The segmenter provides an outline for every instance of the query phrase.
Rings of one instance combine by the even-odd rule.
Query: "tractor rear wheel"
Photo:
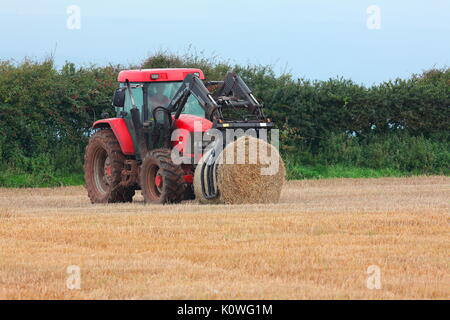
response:
[[[183,200],[186,188],[186,184],[183,178],[184,172],[181,166],[173,164],[171,157],[171,151],[168,149],[156,149],[147,153],[147,154],[142,163],[140,170],[140,183],[144,200],[145,202],[155,204],[176,203]]]
[[[122,179],[121,174],[124,167],[125,156],[122,152],[119,144],[113,132],[109,129],[104,129],[95,133],[90,139],[85,152],[85,162],[84,166],[85,180],[88,195],[92,203],[104,203],[131,202],[135,193],[134,189],[120,185]]]

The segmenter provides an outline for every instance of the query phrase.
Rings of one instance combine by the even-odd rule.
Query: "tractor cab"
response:
[[[154,110],[158,107],[162,107],[167,108],[170,102],[182,84],[184,77],[188,74],[197,74],[200,79],[204,79],[203,73],[198,69],[153,69],[149,70],[132,70],[120,72],[118,78],[121,88],[126,89],[127,82],[130,84],[132,91],[131,95],[129,91],[125,89],[125,97],[124,106],[115,107],[119,117],[123,111],[129,114],[133,106],[130,95],[134,96],[136,107],[141,110],[142,117],[142,121],[146,121],[151,118]],[[186,103],[182,114],[189,114],[201,117],[205,117],[205,113],[198,101],[195,97],[191,96]]]
[[[197,98],[193,94],[188,97],[179,111],[179,116],[175,119],[176,110],[170,104],[179,91],[187,75],[192,75],[204,81],[203,72],[199,69],[146,69],[142,70],[128,70],[120,72],[118,78],[120,86],[116,91],[112,102],[116,109],[117,117],[123,118],[132,138],[136,156],[139,160],[146,154],[139,149],[149,150],[157,148],[175,146],[182,152],[186,148],[190,136],[184,137],[182,146],[168,140],[172,129],[182,128],[180,129],[193,128],[189,131],[194,131],[194,123],[200,123],[195,128],[205,131],[211,128],[212,123],[205,119],[205,111]],[[146,142],[139,142],[141,127],[143,128]]]

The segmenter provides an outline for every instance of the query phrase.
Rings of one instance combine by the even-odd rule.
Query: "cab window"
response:
[[[167,107],[174,96],[182,84],[182,82],[156,82],[148,84],[148,99],[149,117],[151,117],[153,109],[159,106]],[[192,94],[188,99],[182,112],[182,114],[191,114],[203,117],[206,115],[203,109],[196,98]]]
[[[169,104],[174,95],[178,89],[181,83],[173,82],[155,82],[148,85],[148,106],[149,116],[151,116],[153,111],[156,107],[162,107],[166,108]]]
[[[205,112],[196,98],[192,95],[188,98],[188,99],[182,112],[182,114],[190,114],[195,115],[201,117],[205,117]]]
[[[138,87],[140,88],[131,88],[132,92],[135,102],[136,105],[139,110],[142,110],[143,104],[143,91],[142,87]],[[132,107],[133,107],[132,104],[128,89],[127,91],[126,89],[125,96],[124,111],[128,112],[129,114]]]

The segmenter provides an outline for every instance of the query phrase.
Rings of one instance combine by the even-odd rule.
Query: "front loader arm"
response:
[[[256,99],[253,95],[252,92],[245,83],[240,76],[233,72],[228,72],[225,79],[221,85],[214,94],[214,98],[221,104],[239,107],[243,106],[247,107],[251,114],[261,110],[262,106]]]
[[[178,119],[187,101],[191,94],[197,99],[202,107],[205,111],[206,118],[213,122],[217,121],[218,117],[217,111],[219,107],[210,93],[201,80],[197,76],[193,74],[187,75],[178,91],[175,93],[174,97],[169,104],[167,108],[170,112],[175,112],[174,118]]]
[[[194,95],[202,107],[205,111],[205,118],[211,121],[214,126],[222,127],[222,122],[226,122],[227,128],[231,125],[235,127],[259,127],[257,124],[263,122],[266,128],[273,127],[273,123],[264,116],[262,103],[261,105],[253,95],[251,91],[239,75],[233,72],[228,72],[224,81],[217,81],[206,83],[219,87],[213,95],[210,92],[202,81],[194,74],[188,74],[166,109],[170,113],[174,113],[175,120],[178,119],[190,95]],[[232,114],[237,111],[241,114]]]

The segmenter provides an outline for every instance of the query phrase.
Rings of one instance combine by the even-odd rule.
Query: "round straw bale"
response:
[[[277,149],[272,145],[263,140],[248,136],[243,136],[232,143],[228,144],[216,160],[217,170],[217,178],[216,183],[219,193],[217,197],[212,199],[206,199],[203,195],[201,188],[201,165],[207,157],[207,152],[199,162],[195,171],[194,178],[194,191],[196,198],[200,203],[209,204],[225,204],[278,203],[285,177],[285,167],[282,159]]]
[[[228,204],[261,203],[278,203],[285,177],[285,167],[282,159],[277,149],[272,145],[263,140],[248,136],[243,136],[232,143],[228,144],[218,158],[219,164],[217,172],[217,184],[219,192],[220,202]]]

